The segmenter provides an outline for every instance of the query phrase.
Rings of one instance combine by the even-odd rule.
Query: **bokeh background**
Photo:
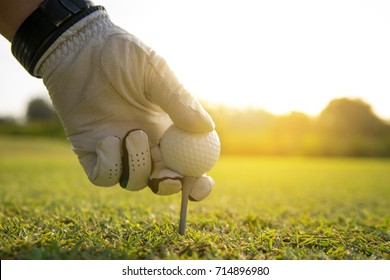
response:
[[[341,0],[319,1],[299,0],[295,1],[281,0],[271,1],[239,0],[198,0],[169,0],[165,1],[151,0],[110,1],[96,0],[96,4],[104,5],[113,21],[151,46],[166,59],[184,85],[196,96],[209,103],[226,105],[238,108],[261,108],[273,114],[286,114],[296,110],[316,117],[332,99],[343,97],[359,98],[371,105],[375,114],[386,120],[390,120],[389,100],[390,84],[388,80],[390,73],[390,39],[387,35],[390,28],[390,4],[384,0]],[[23,117],[28,100],[35,96],[48,97],[41,81],[30,76],[11,55],[9,42],[0,37],[0,116]]]
[[[255,1],[251,0],[205,1],[152,0],[140,1],[94,1],[105,6],[114,22],[145,41],[164,57],[186,88],[199,98],[215,120],[223,143],[222,154],[344,156],[389,156],[390,90],[390,37],[386,35],[390,29],[390,4],[386,1],[350,0],[318,2],[299,0]],[[53,136],[64,136],[59,125],[57,130],[55,124],[40,126],[35,121],[55,119],[55,114],[38,106],[50,107],[49,96],[40,80],[30,76],[10,54],[10,43],[0,38],[0,70],[1,74],[0,91],[0,130],[4,133],[20,133],[23,129],[29,133],[43,133]]]
[[[210,196],[200,203],[189,203],[187,235],[183,237],[176,233],[180,203],[180,194],[165,197],[157,196],[147,189],[139,192],[127,192],[116,186],[112,188],[97,188],[89,182],[71,149],[41,80],[30,77],[11,55],[9,42],[0,37],[0,259],[390,259],[390,245],[390,96],[390,2],[383,0],[331,0],[327,1],[181,0],[95,0],[106,7],[113,21],[155,48],[167,61],[185,87],[197,97],[212,116],[222,143],[221,158],[210,172],[216,183]]]

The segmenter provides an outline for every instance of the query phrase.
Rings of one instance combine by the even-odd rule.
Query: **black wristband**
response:
[[[34,69],[40,58],[51,45],[68,29],[73,25],[90,14],[98,10],[104,10],[103,6],[94,6],[91,1],[81,0],[45,0],[40,5],[22,24],[17,31],[12,41],[11,51],[15,57],[32,76],[40,77],[34,74]]]

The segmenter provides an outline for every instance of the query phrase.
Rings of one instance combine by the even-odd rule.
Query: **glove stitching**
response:
[[[123,34],[124,33],[117,33],[110,35],[101,47],[100,51],[99,52],[98,69],[99,75],[103,84],[107,89],[108,90],[103,92],[110,92],[112,96],[117,104],[127,104],[127,102],[125,98],[117,91],[113,85],[113,83],[110,78],[108,73],[106,73],[105,69],[104,69],[102,60],[103,58],[103,54],[106,48],[113,37]]]
[[[37,64],[34,72],[43,77],[56,68],[57,65],[63,61],[63,58],[71,54],[77,53],[79,49],[85,46],[87,41],[102,33],[102,30],[113,25],[105,12],[98,12],[97,16],[93,14],[80,22],[80,23],[73,26],[54,42],[52,46],[42,55],[42,57]]]
[[[109,46],[114,37],[119,36],[121,40],[127,40],[126,44],[130,44],[141,52],[145,51],[137,44],[126,38],[123,38],[122,35],[127,36],[130,34],[123,32],[124,33],[118,32],[111,35],[104,43],[100,50],[99,57],[98,65],[98,69],[101,80],[104,85],[108,90],[107,93],[111,93],[111,95],[117,103],[123,106],[123,104],[128,104],[133,107],[148,114],[152,114],[154,115],[159,114],[162,112],[157,112],[156,109],[150,107],[144,104],[146,102],[142,102],[142,100],[137,100],[141,97],[137,96],[133,96],[135,99],[135,103],[125,98],[124,95],[129,94],[130,91],[124,92],[123,93],[115,88],[115,77],[111,77],[111,73],[103,65],[103,54]],[[140,96],[150,102],[150,101],[145,94],[145,80],[144,78]],[[120,60],[119,63],[123,63]]]

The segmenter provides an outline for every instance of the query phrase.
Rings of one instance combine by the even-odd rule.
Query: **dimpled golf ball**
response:
[[[160,142],[161,153],[163,160],[167,167],[185,176],[191,176],[198,177],[206,173],[214,166],[220,155],[220,143],[218,135],[215,130],[211,132],[203,133],[191,133],[180,129],[172,125],[164,134]]]

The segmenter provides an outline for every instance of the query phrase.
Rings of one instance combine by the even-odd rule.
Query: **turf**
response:
[[[0,259],[390,259],[390,159],[301,158],[243,157],[223,156],[210,174],[215,178],[216,185],[211,195],[203,202],[189,204],[187,228],[185,237],[177,233],[179,215],[180,194],[167,197],[156,196],[148,189],[137,192],[128,192],[117,186],[110,188],[99,188],[90,184],[66,142],[33,138],[29,139],[9,138],[1,137],[0,145]]]

